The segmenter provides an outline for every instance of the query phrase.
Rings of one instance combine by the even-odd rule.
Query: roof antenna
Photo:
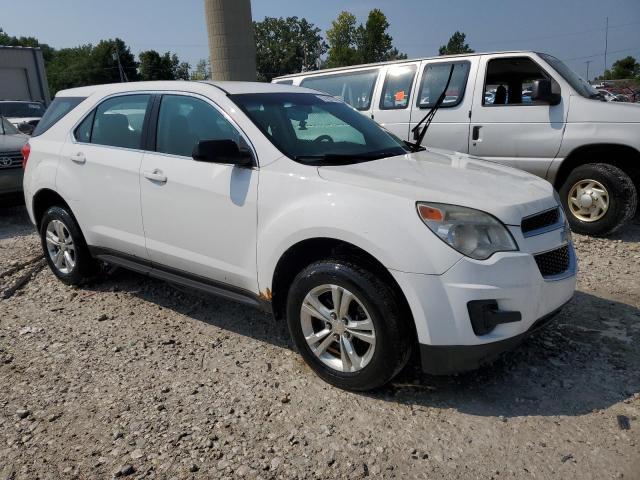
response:
[[[432,108],[412,130],[414,137],[415,143],[410,144],[411,151],[415,152],[422,150],[421,144],[432,121],[437,111],[444,101],[446,97],[446,93],[450,84],[454,70],[455,64],[451,64],[451,68],[449,74],[445,87]]]

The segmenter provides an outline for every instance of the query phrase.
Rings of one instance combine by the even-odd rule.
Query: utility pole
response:
[[[586,79],[590,84],[589,75],[589,65],[592,61],[593,60],[588,60],[584,62],[586,65]]]
[[[128,82],[128,79],[124,70],[121,63],[118,48],[116,43],[115,47],[115,50],[113,54],[113,59],[118,62],[117,63],[120,77],[120,81],[121,83],[126,82]]]
[[[606,17],[605,38],[605,43],[604,64],[604,68],[603,77],[606,81],[607,60],[608,42],[608,17]]]

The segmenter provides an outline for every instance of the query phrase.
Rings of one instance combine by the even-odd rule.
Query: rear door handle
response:
[[[165,183],[167,182],[167,178],[163,173],[162,171],[158,169],[154,169],[153,171],[144,171],[143,173],[144,177],[152,181],[161,183]]]
[[[79,164],[83,164],[86,162],[86,158],[84,154],[82,152],[78,152],[70,157],[70,159],[74,162]]]
[[[479,141],[480,133],[481,126],[474,126],[472,132],[472,140],[475,141]]]

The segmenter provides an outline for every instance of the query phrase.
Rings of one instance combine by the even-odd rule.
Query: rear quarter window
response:
[[[50,106],[47,109],[32,134],[32,138],[41,135],[49,129],[72,110],[80,104],[86,97],[59,97],[54,99]]]

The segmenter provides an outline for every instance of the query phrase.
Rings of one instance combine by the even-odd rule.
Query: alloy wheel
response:
[[[313,353],[325,366],[340,372],[356,372],[364,368],[371,361],[376,345],[376,335],[373,322],[367,310],[355,294],[344,288],[333,284],[325,284],[314,288],[307,294],[302,304],[300,315],[302,332],[308,345]]]
[[[67,226],[60,220],[54,219],[49,222],[46,229],[45,239],[49,256],[56,269],[63,274],[68,274],[72,272],[76,265],[76,249],[71,235]]]

